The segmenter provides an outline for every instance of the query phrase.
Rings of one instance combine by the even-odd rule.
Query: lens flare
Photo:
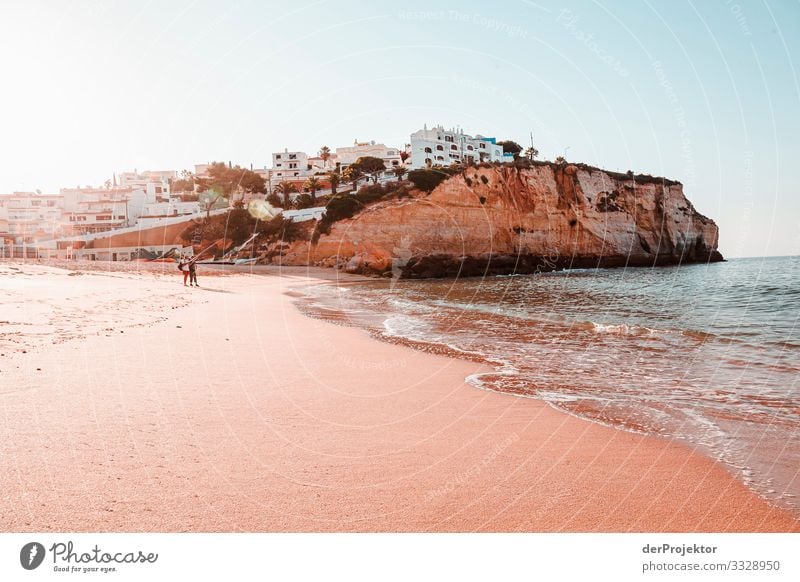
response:
[[[277,215],[277,210],[264,200],[251,200],[248,206],[248,212],[255,218],[262,220],[271,218]]]

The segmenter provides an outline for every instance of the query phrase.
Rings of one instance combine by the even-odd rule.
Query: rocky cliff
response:
[[[659,178],[612,173],[583,165],[538,163],[526,168],[503,166],[469,168],[447,179],[428,194],[415,190],[410,198],[384,200],[369,206],[352,218],[333,223],[329,234],[321,236],[316,244],[302,242],[291,245],[279,260],[285,264],[311,264],[344,267],[347,271],[410,277],[466,276],[506,273],[525,273],[571,267],[671,264],[723,260],[717,250],[718,228],[713,221],[698,213],[684,195],[681,183]]]

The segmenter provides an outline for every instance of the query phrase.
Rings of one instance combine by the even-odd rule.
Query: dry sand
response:
[[[57,268],[1,263],[0,285],[3,301],[0,368],[0,510],[4,531],[799,531],[797,518],[767,504],[709,459],[681,445],[599,426],[558,412],[538,401],[482,391],[463,383],[480,365],[379,342],[359,331],[302,316],[285,293],[292,286],[319,283],[306,275],[205,277],[200,270],[201,289],[183,288],[177,269],[154,273],[88,273],[78,276]],[[47,335],[25,334],[26,311]],[[22,332],[9,341],[8,331]],[[50,309],[52,322],[42,317]]]

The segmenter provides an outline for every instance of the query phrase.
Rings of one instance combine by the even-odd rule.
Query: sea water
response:
[[[800,512],[800,314],[800,257],[739,259],[718,263],[673,267],[578,270],[529,275],[418,281],[382,280],[369,283],[325,285],[306,289],[305,307],[316,315],[367,327],[381,337],[443,347],[451,354],[486,361],[494,371],[468,379],[479,388],[540,399],[571,414],[617,428],[679,440],[720,461],[743,482],[774,503]]]

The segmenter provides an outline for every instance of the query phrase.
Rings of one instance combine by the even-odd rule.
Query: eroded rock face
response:
[[[582,166],[546,164],[524,169],[509,167],[472,168],[443,182],[429,195],[419,192],[412,198],[384,201],[369,207],[354,218],[334,223],[329,234],[321,236],[317,244],[295,243],[282,257],[283,264],[312,264],[344,266],[350,272],[383,274],[390,272],[406,277],[468,276],[505,273],[526,273],[570,267],[670,264],[723,260],[717,251],[718,229],[713,221],[696,212],[684,195],[680,183],[659,179],[633,179]]]

